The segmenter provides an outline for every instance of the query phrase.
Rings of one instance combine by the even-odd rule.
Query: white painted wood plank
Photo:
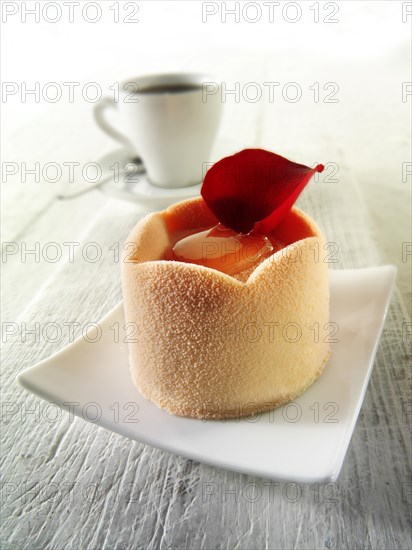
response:
[[[3,530],[5,548],[51,547],[56,548],[167,548],[171,547],[188,548],[326,548],[330,547],[407,548],[410,540],[407,506],[408,477],[409,429],[404,417],[403,403],[408,399],[408,389],[404,382],[408,374],[406,366],[400,367],[406,348],[398,329],[404,318],[396,300],[390,312],[385,335],[362,412],[339,481],[329,486],[299,486],[273,483],[208,467],[132,442],[62,413],[58,422],[47,421],[45,415],[52,415],[46,404],[23,391],[14,381],[15,373],[63,346],[64,340],[54,343],[13,338],[4,345],[3,401],[9,405],[3,440],[3,470],[7,475]],[[51,321],[85,323],[98,320],[120,297],[118,266],[107,255],[100,264],[87,265],[79,259],[59,272],[25,317],[28,327],[37,321],[42,325]],[[364,240],[353,244],[354,234],[327,220],[341,211],[348,206],[340,194],[338,203],[333,190],[323,187],[323,201],[306,198],[308,209],[313,208],[325,225],[332,228],[337,239],[353,246],[342,260],[346,267],[362,263],[362,253],[372,260],[377,253],[366,232]],[[121,241],[138,217],[127,204],[114,200],[91,228],[84,240],[98,242],[103,250],[115,239]],[[24,413],[32,409],[39,411],[37,416]],[[345,189],[355,190],[349,178]]]

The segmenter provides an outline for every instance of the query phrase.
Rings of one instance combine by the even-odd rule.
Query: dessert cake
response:
[[[222,183],[220,167],[209,169],[200,197],[178,203],[163,211],[150,214],[137,224],[128,237],[122,264],[122,278],[126,321],[138,327],[138,341],[129,344],[131,375],[139,391],[158,406],[173,414],[198,418],[229,418],[246,416],[272,409],[295,398],[319,377],[329,357],[329,345],[320,338],[316,341],[314,327],[323,327],[329,321],[329,294],[327,264],[313,252],[324,249],[325,240],[317,224],[297,207],[285,206],[285,195],[278,204],[266,194],[265,203],[271,202],[266,219],[255,206],[253,228],[239,226],[249,214],[222,215],[207,192],[208,174]],[[262,150],[247,150],[237,154],[245,158],[250,151],[264,153],[297,168],[298,176],[281,174],[282,181],[287,178],[289,192],[305,185],[316,170],[322,171],[321,165],[312,170]],[[271,184],[278,182],[271,169]],[[256,193],[259,180],[252,182]],[[222,252],[222,243],[229,244]]]

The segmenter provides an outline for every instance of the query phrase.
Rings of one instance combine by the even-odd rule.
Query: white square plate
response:
[[[82,337],[55,355],[19,374],[18,380],[23,387],[37,395],[87,420],[132,439],[211,465],[268,478],[312,483],[334,481],[339,474],[363,400],[372,368],[396,275],[395,266],[384,266],[357,270],[330,271],[331,309],[331,321],[339,326],[334,339],[332,356],[322,376],[302,395],[294,402],[262,415],[238,420],[205,421],[172,416],[142,397],[133,384],[129,372],[127,344],[122,343],[125,335],[123,307],[120,303],[100,322],[101,337],[96,343],[89,343]]]

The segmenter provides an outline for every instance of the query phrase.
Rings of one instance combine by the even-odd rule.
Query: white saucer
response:
[[[396,267],[385,266],[365,269],[330,271],[331,307],[331,322],[336,323],[338,330],[334,335],[333,353],[324,373],[310,388],[293,403],[256,417],[238,420],[206,421],[175,417],[161,410],[144,398],[133,385],[129,374],[127,336],[131,336],[125,327],[122,302],[100,322],[102,337],[98,342],[90,343],[81,338],[55,355],[20,374],[18,380],[24,388],[86,420],[135,440],[196,460],[220,467],[263,477],[312,483],[334,481],[338,477],[364,397],[378,345],[396,275]],[[113,329],[120,326],[119,339]]]
[[[70,184],[64,183],[58,194],[59,198],[69,198],[76,197],[92,190],[97,189],[112,196],[139,204],[147,210],[152,211],[165,209],[173,203],[200,195],[201,182],[191,186],[173,189],[156,187],[150,183],[145,173],[138,173],[138,166],[133,163],[132,153],[127,148],[114,149],[102,155],[95,164],[100,168],[100,178],[93,182],[87,182],[80,180]]]
[[[103,192],[122,199],[138,203],[150,210],[161,210],[166,208],[172,204],[179,201],[194,197],[199,196],[201,187],[201,183],[187,187],[173,189],[156,187],[149,182],[146,175],[137,173],[129,176],[116,184],[114,180],[110,180],[103,184],[100,188]]]

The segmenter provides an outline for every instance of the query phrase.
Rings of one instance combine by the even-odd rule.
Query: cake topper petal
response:
[[[222,224],[240,233],[248,233],[253,230],[258,233],[268,234],[275,228],[289,211],[300,194],[315,172],[320,172],[324,171],[324,166],[320,164],[313,169],[306,166],[292,162],[277,154],[261,149],[246,149],[231,156],[226,157],[213,165],[206,174],[201,190],[201,194],[208,207]]]

